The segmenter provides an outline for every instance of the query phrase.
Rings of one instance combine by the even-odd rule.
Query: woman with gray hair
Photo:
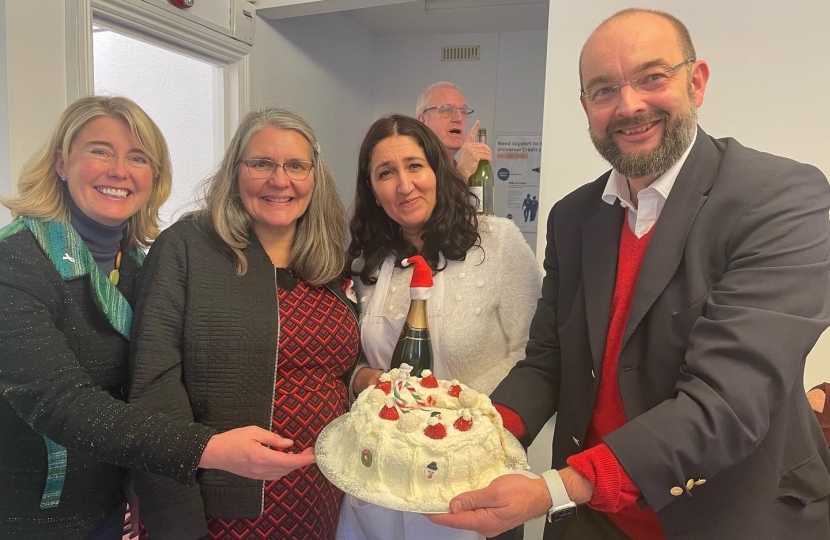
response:
[[[343,278],[346,216],[314,132],[301,117],[281,109],[269,108],[249,113],[242,121],[216,173],[206,181],[203,205],[161,234],[151,250],[139,281],[137,311],[131,351],[131,402],[221,430],[252,423],[284,437],[278,449],[296,455],[298,468],[277,481],[264,483],[212,471],[204,472],[197,485],[187,487],[149,474],[137,474],[136,489],[142,499],[142,517],[153,540],[209,538],[334,538],[342,494],[324,478],[314,463],[313,444],[324,426],[348,410],[347,380],[360,352],[352,282]]]
[[[218,434],[209,427],[144,411],[126,403],[129,343],[136,279],[147,247],[158,234],[158,210],[169,194],[172,180],[169,153],[160,129],[139,106],[124,97],[91,96],[75,101],[63,112],[44,147],[21,169],[17,197],[0,200],[16,218],[0,231],[0,507],[0,537],[21,540],[120,540],[124,528],[126,467],[167,475],[181,482],[195,481],[197,469],[220,468],[254,478],[279,478],[293,458],[263,448],[281,442],[272,432],[251,426]]]

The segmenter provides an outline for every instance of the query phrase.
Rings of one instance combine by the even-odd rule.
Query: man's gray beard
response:
[[[655,178],[661,175],[679,160],[691,143],[695,134],[698,117],[697,110],[692,101],[688,111],[675,114],[673,118],[664,112],[654,115],[644,115],[633,117],[621,123],[633,126],[645,123],[651,120],[663,119],[665,123],[664,132],[657,147],[650,151],[642,152],[623,152],[610,135],[621,127],[620,123],[610,123],[604,137],[596,137],[589,128],[589,133],[596,149],[613,168],[628,178]]]

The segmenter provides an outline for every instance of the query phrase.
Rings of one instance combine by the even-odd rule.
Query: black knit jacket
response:
[[[91,267],[75,279],[63,279],[52,262],[67,257],[75,264],[77,256],[53,252],[52,260],[30,230],[23,228],[0,240],[0,539],[85,539],[124,498],[125,467],[132,467],[169,475],[183,481],[194,478],[201,453],[213,431],[201,426],[170,422],[126,404],[128,340],[106,319],[99,299],[92,288]],[[47,455],[44,436],[67,448],[67,468],[58,507],[40,509],[47,471]],[[131,256],[123,256],[118,291],[132,304],[139,265]],[[51,224],[53,237],[68,226]]]
[[[251,244],[244,250],[248,264],[247,274],[237,277],[234,261],[218,245],[209,231],[202,231],[192,220],[178,222],[162,233],[151,248],[139,279],[137,304],[131,342],[131,401],[185,420],[193,420],[221,431],[248,425],[270,429],[275,379],[278,368],[278,342],[279,336],[276,270],[254,234],[250,234]],[[209,469],[200,475],[199,486],[188,487],[158,476],[142,474],[135,476],[135,487],[141,501],[141,515],[153,540],[191,540],[207,534],[205,518],[256,518],[262,513],[263,482]],[[356,314],[356,306],[344,296],[342,279],[325,285]]]

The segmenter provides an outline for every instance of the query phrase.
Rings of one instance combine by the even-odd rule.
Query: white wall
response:
[[[11,187],[13,192],[22,165],[35,153],[44,142],[57,119],[67,104],[65,44],[65,21],[63,0],[43,0],[38,2],[16,1],[5,2],[5,41],[8,126],[9,134],[8,149]],[[4,224],[8,214],[2,214],[0,218],[0,224]],[[0,187],[5,194],[5,181]],[[7,174],[2,170],[0,176]]]
[[[441,80],[452,81],[460,86],[469,107],[475,110],[468,123],[469,130],[476,119],[487,129],[489,143],[493,146],[495,134],[537,134],[541,132],[547,35],[545,31],[514,32],[394,37],[381,37],[377,39],[377,63],[375,113],[376,117],[393,112],[414,115],[416,98],[429,84]],[[480,48],[480,61],[460,62],[440,62],[441,47],[479,44]],[[536,234],[524,234],[531,246],[536,246]]]
[[[497,132],[523,134],[541,133],[545,90],[545,80],[548,31],[528,31],[526,32],[504,32],[499,34],[499,50],[495,88],[495,127]]]
[[[442,80],[454,82],[460,86],[469,107],[475,110],[469,123],[479,119],[490,134],[493,130],[495,113],[495,94],[499,46],[497,33],[481,33],[477,34],[455,34],[396,37],[392,36],[378,37],[376,46],[378,51],[375,111],[377,117],[393,112],[414,116],[416,99],[423,89],[431,83]],[[479,45],[481,61],[440,62],[442,46]]]
[[[379,74],[374,63],[373,35],[340,13],[271,21],[257,18],[256,39],[252,56],[252,78],[251,99],[254,106],[266,104],[290,108],[306,119],[315,131],[322,148],[322,154],[334,170],[340,196],[349,206],[353,198],[357,155],[364,132],[374,119],[375,80]]]
[[[825,31],[830,15],[830,3],[811,0],[761,0],[731,3],[718,0],[643,0],[639,5],[667,11],[679,18],[688,26],[700,58],[709,60],[711,76],[700,118],[701,126],[714,136],[733,136],[746,145],[814,164],[830,176],[827,127],[830,123],[830,101],[826,97],[826,90],[830,85],[830,70],[825,57],[830,48],[830,35]],[[552,3],[549,21],[541,196],[540,223],[544,223],[550,207],[564,195],[607,170],[607,166],[595,152],[586,133],[587,122],[578,101],[578,56],[584,41],[601,20],[630,5],[627,0],[605,0],[587,3],[572,1]],[[830,335],[825,335],[808,359],[805,384],[812,385],[830,378]],[[538,246],[544,248],[544,235],[539,235]]]

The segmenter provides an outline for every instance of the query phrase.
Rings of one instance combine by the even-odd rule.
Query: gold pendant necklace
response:
[[[114,269],[110,271],[108,278],[112,284],[117,286],[120,280],[120,272],[121,256],[120,241],[117,246],[118,251],[117,252],[115,260],[115,265]]]

